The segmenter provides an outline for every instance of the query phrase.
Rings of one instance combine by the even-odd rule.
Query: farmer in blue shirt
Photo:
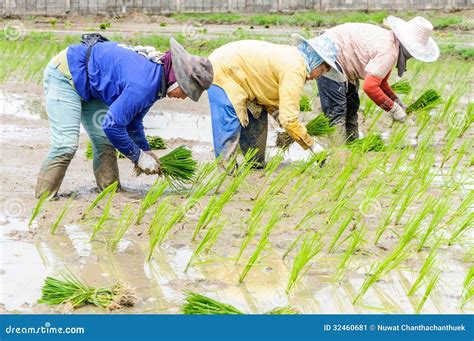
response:
[[[181,45],[171,38],[169,51],[161,53],[150,47],[133,47],[115,42],[101,40],[92,42],[85,40],[80,44],[70,46],[53,58],[46,68],[44,75],[45,104],[50,126],[52,146],[42,165],[38,178],[35,196],[40,197],[46,190],[50,196],[56,196],[66,171],[78,147],[79,134],[81,121],[90,138],[94,155],[93,162],[94,173],[98,187],[103,189],[119,179],[116,153],[116,149],[128,158],[147,174],[157,174],[161,172],[158,159],[151,151],[144,132],[143,119],[152,105],[160,99],[166,96],[183,99],[188,97],[197,102],[203,92],[212,85],[213,75],[212,65],[207,58],[189,55]]]

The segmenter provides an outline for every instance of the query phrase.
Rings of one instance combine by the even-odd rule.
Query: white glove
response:
[[[325,150],[325,148],[314,140],[313,145],[310,146],[309,149],[312,154],[317,154]]]
[[[158,160],[156,159],[151,155],[142,150],[141,149],[139,158],[137,162],[137,166],[147,175],[155,174],[159,174],[161,170],[161,167]]]
[[[401,122],[401,123],[405,122],[407,115],[407,114],[403,108],[396,102],[394,102],[394,104],[392,108],[389,112],[391,115],[394,121]]]
[[[394,101],[399,104],[403,109],[404,110],[406,111],[407,107],[408,106],[404,104],[401,100],[401,99],[398,98]]]

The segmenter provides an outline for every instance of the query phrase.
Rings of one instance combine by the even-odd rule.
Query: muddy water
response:
[[[362,254],[351,258],[345,277],[337,281],[333,275],[342,255],[321,253],[307,274],[289,295],[284,294],[293,260],[280,260],[284,249],[276,247],[282,241],[287,247],[294,234],[280,233],[259,264],[255,265],[242,285],[237,279],[249,255],[243,258],[242,264],[233,264],[241,239],[243,213],[234,214],[250,207],[249,195],[244,193],[231,205],[225,235],[208,257],[184,273],[184,269],[196,244],[189,241],[192,231],[196,225],[198,214],[178,226],[161,247],[157,248],[151,261],[147,263],[148,241],[143,232],[147,225],[136,226],[127,233],[114,253],[107,248],[115,223],[112,219],[92,243],[89,239],[95,220],[80,221],[80,213],[95,196],[90,162],[78,153],[67,173],[63,188],[75,191],[74,209],[53,237],[49,233],[50,226],[66,199],[45,204],[44,210],[30,230],[27,226],[27,219],[33,206],[34,170],[25,166],[24,145],[34,146],[35,153],[28,152],[28,165],[38,170],[41,159],[49,145],[48,126],[36,103],[23,96],[2,95],[0,99],[2,114],[1,124],[3,153],[10,163],[2,169],[2,189],[0,225],[1,267],[0,311],[15,312],[58,312],[57,308],[36,304],[45,276],[54,275],[67,267],[90,285],[101,286],[123,281],[130,283],[141,297],[136,307],[123,311],[149,313],[179,313],[184,290],[193,290],[235,305],[246,312],[261,313],[276,307],[290,304],[304,313],[412,313],[423,294],[424,286],[410,299],[406,294],[427,254],[425,250],[407,264],[391,272],[369,290],[361,306],[353,306],[352,302],[369,270],[369,266],[381,253],[380,249],[368,245]],[[212,159],[211,125],[207,112],[179,113],[163,110],[154,110],[146,117],[145,124],[148,134],[161,136],[170,140],[170,146],[186,144],[192,148],[199,159]],[[439,263],[444,273],[423,309],[423,313],[446,313],[473,312],[471,304],[462,310],[458,307],[464,277],[469,264],[460,256],[465,253],[456,246],[439,252]],[[118,217],[125,202],[137,204],[154,179],[132,177],[129,165],[126,160],[119,160],[124,186],[129,192],[119,193],[113,217]],[[291,159],[305,158],[307,154],[294,144],[286,158]],[[274,153],[273,143],[276,126],[270,125],[269,154]],[[256,175],[243,190],[250,190],[259,179]],[[76,312],[101,312],[97,308],[81,308]],[[393,246],[394,240],[384,240],[385,246]],[[180,202],[180,195],[170,194],[176,202]],[[467,243],[474,238],[471,232],[466,237]],[[435,181],[443,182],[442,174]],[[17,211],[11,202],[19,204]]]

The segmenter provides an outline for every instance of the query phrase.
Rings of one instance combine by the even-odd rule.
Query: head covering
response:
[[[399,46],[399,53],[396,66],[398,71],[398,77],[402,77],[404,72],[406,71],[406,61],[412,57],[406,48],[400,43]]]
[[[439,48],[435,41],[431,37],[433,27],[429,20],[419,16],[412,19],[408,22],[400,18],[392,16],[388,16],[384,21],[384,25],[392,30],[394,34],[400,42],[415,59],[425,62],[432,62],[438,59],[440,53]]]
[[[338,54],[338,50],[334,42],[328,37],[323,35],[307,40],[296,34],[291,35],[298,43],[298,49],[304,57],[308,72],[310,72],[323,62],[319,62],[319,58],[326,62],[331,68],[331,70],[323,75],[323,76],[338,82],[346,82],[346,77],[339,69],[337,65],[336,60]],[[313,64],[306,63],[307,60]],[[317,64],[314,68],[311,66]],[[317,54],[318,58],[313,54]]]
[[[170,51],[167,51],[160,59],[163,65],[164,69],[164,74],[167,92],[170,92],[169,88],[175,83],[176,83],[176,77],[175,77],[172,65],[173,65]]]
[[[212,85],[213,77],[213,70],[212,65],[208,58],[191,55],[172,37],[170,39],[170,48],[172,59],[172,66],[177,82],[185,94],[192,100],[197,102],[201,95],[206,90]]]

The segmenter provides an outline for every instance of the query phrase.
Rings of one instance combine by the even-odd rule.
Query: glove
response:
[[[316,142],[317,141],[313,139],[313,144],[308,148],[311,152],[313,154],[317,154],[325,150],[325,148],[323,146]]]
[[[392,108],[389,112],[391,115],[393,120],[401,123],[405,122],[407,115],[404,109],[396,102],[394,102],[394,104]]]
[[[153,157],[150,153],[142,151],[141,149],[139,158],[136,164],[146,175],[156,174],[160,174],[161,170],[161,167],[158,158]]]
[[[402,99],[397,98],[395,101],[396,103],[400,105],[403,109],[405,112],[407,108],[407,105],[404,104],[401,100]]]

